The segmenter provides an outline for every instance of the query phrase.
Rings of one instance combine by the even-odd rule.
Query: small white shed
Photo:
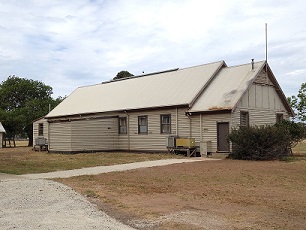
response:
[[[3,136],[6,131],[5,130],[1,122],[0,123],[0,148],[2,148],[3,144]]]

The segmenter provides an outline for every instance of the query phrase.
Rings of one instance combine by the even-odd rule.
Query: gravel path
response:
[[[72,170],[38,174],[29,174],[21,176],[16,176],[4,174],[0,174],[0,229],[6,230],[11,229],[47,229],[51,230],[64,229],[80,229],[84,230],[89,229],[108,229],[113,230],[117,229],[124,230],[133,228],[120,223],[103,212],[99,210],[82,196],[63,184],[47,180],[45,178],[64,178],[81,175],[91,175],[116,171],[121,171],[139,168],[159,166],[172,164],[205,160],[214,160],[210,158],[195,158],[191,159],[175,159],[152,161],[110,166],[104,166]]]
[[[82,196],[73,191],[71,188],[59,183],[41,179],[36,180],[15,180],[5,181],[0,183],[0,229],[4,230],[13,229],[47,229],[51,230],[66,229],[118,229],[127,230],[132,228],[122,224],[107,215],[103,212],[99,210]]]

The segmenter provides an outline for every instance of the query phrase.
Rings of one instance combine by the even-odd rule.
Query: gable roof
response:
[[[264,67],[266,62],[264,61],[254,62],[254,68],[252,69],[251,63],[242,65],[229,67],[221,69],[214,79],[189,111],[191,112],[204,111],[227,110],[232,110],[236,105],[241,97]]]
[[[249,88],[264,68],[267,67],[266,69],[268,74],[268,77],[273,84],[277,94],[287,110],[290,116],[294,116],[294,112],[291,107],[267,62],[265,61],[261,61],[253,63],[253,70],[251,63],[247,64],[229,67],[221,69],[209,86],[205,90],[201,96],[192,107],[188,112],[223,111],[236,109],[235,108],[243,95]]]
[[[118,81],[112,81],[100,84],[78,88],[48,114],[47,118],[80,114],[85,114],[102,112],[119,111],[147,108],[153,108],[171,106],[187,106],[194,101],[199,94],[225,64],[224,60],[203,65],[181,69],[175,69],[172,71],[167,71],[149,75],[140,76]]]
[[[1,122],[0,123],[0,133],[5,133],[6,132]]]
[[[279,96],[285,107],[288,111],[291,116],[293,117],[295,116],[295,112],[294,112],[285,95],[272,71],[269,65],[267,63],[268,76],[272,83],[273,83],[277,93]]]
[[[144,75],[129,78],[115,81],[111,81],[95,85],[82,87],[78,88],[48,114],[46,118],[69,116],[81,114],[89,114],[105,112],[134,110],[175,106],[185,106],[189,108],[188,112],[194,112],[229,111],[234,109],[243,95],[263,69],[267,64],[269,77],[275,86],[278,93],[289,113],[293,114],[292,110],[266,61],[261,61],[253,63],[253,70],[251,63],[229,67],[222,61],[211,63],[182,69],[176,69]]]

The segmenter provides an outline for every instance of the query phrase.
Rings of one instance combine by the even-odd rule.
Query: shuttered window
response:
[[[43,130],[44,126],[43,128],[43,123],[39,123],[38,126],[38,134],[39,136],[43,136],[43,132],[44,134]]]
[[[148,132],[148,116],[139,116],[138,119],[138,134],[147,134]]]
[[[284,118],[283,119],[283,114],[276,114],[276,123],[280,123]]]
[[[127,119],[126,117],[123,117],[119,118],[119,134],[127,134]]]
[[[240,114],[240,127],[249,127],[249,113],[244,111],[241,111]]]
[[[170,134],[171,132],[171,115],[169,114],[165,114],[167,115],[161,115],[160,118],[161,122],[160,120],[161,126],[161,133]]]

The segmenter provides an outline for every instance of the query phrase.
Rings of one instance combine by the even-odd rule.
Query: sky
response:
[[[125,70],[135,75],[177,68],[184,68],[224,60],[228,66],[250,63],[253,57],[255,61],[266,60],[265,24],[267,22],[268,62],[286,96],[296,95],[302,83],[306,81],[306,1],[302,0],[209,0],[61,0],[0,0],[0,82],[5,81],[10,75],[41,81],[53,88],[53,97],[66,96],[78,87],[95,84],[110,80],[120,71]]]

